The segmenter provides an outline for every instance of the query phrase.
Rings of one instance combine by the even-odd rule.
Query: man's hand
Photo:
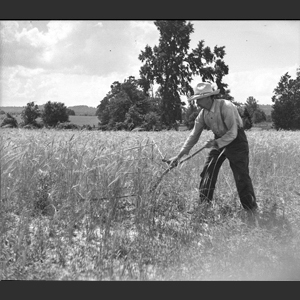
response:
[[[205,147],[208,148],[214,148],[218,149],[218,145],[216,141],[217,140],[212,139],[210,141],[209,139],[206,143]]]
[[[183,155],[178,154],[180,155],[178,155],[167,160],[163,159],[163,161],[168,163],[170,166],[171,167],[176,167],[178,165],[179,161],[182,156]]]

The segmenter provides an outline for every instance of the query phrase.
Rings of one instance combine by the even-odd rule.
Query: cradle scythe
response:
[[[179,162],[179,163],[169,166],[169,168],[164,171],[153,185],[150,189],[150,192],[153,192],[157,187],[161,181],[164,176],[171,170],[175,167],[176,167],[184,162],[188,160],[200,152],[207,147],[206,146],[206,145],[199,149],[191,155],[184,159]],[[170,161],[168,160],[163,159],[162,161],[170,164]]]

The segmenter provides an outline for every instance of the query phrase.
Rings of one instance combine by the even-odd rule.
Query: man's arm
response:
[[[204,123],[203,110],[201,110],[201,111],[196,118],[195,121],[193,129],[184,143],[178,154],[174,157],[170,159],[171,164],[176,164],[184,155],[188,155],[193,146],[197,143],[202,132],[204,127]]]

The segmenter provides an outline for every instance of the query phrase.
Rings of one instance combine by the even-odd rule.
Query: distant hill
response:
[[[68,108],[73,110],[77,116],[95,116],[97,109],[97,108],[84,105],[79,105],[77,106],[69,106]],[[17,114],[21,114],[25,106],[0,106],[0,110],[6,112],[4,113]],[[39,105],[39,109],[43,110],[44,105]]]
[[[264,111],[266,115],[271,115],[271,111],[273,110],[272,107],[272,105],[265,105],[259,104],[259,108]]]

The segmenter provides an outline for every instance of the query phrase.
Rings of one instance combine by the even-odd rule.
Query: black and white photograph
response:
[[[1,170],[0,213],[0,281],[300,281],[300,19],[35,19],[2,19],[0,23],[0,166]]]

